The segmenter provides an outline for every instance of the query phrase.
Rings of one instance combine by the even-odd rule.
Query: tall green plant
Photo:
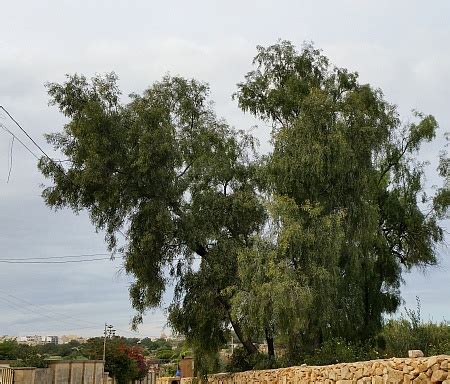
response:
[[[343,239],[331,245],[337,258],[338,271],[331,280],[334,292],[333,299],[322,305],[331,296],[320,291],[320,284],[308,268],[312,263],[326,269],[335,264],[333,258],[327,259],[318,257],[322,249],[327,250],[329,244],[318,241],[309,248],[301,242],[290,242],[285,255],[286,260],[292,260],[292,267],[299,281],[310,280],[315,299],[308,314],[307,325],[302,331],[292,335],[306,348],[313,349],[330,337],[341,337],[352,342],[365,340],[375,335],[381,328],[383,314],[396,311],[400,303],[400,284],[404,270],[436,263],[435,244],[443,241],[443,230],[437,223],[444,215],[450,202],[448,188],[443,187],[432,196],[426,196],[424,190],[424,164],[417,161],[417,154],[423,143],[433,140],[438,125],[433,116],[413,112],[414,122],[405,124],[401,122],[395,107],[384,100],[382,92],[358,81],[358,74],[331,65],[326,57],[311,45],[305,45],[299,53],[290,42],[282,42],[266,48],[260,46],[254,61],[255,67],[238,86],[236,97],[242,109],[272,124],[273,152],[266,158],[264,176],[268,193],[290,199],[299,207],[309,204],[321,206],[321,213],[314,219],[319,221],[338,213],[343,215],[342,220],[334,225],[335,231],[343,233]],[[448,161],[443,155],[438,171],[445,178],[448,174]],[[310,219],[310,224],[302,230],[305,234],[319,226]],[[300,222],[309,220],[309,212],[299,210],[302,215],[296,219]],[[334,314],[333,318],[326,317],[320,307]]]

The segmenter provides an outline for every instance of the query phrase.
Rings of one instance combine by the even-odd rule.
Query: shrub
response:
[[[438,323],[427,322],[427,323],[422,322],[419,299],[417,297],[417,306],[416,310],[406,309],[406,315],[396,320],[389,320],[384,326],[380,334],[385,343],[384,353],[389,357],[394,356],[407,356],[408,350],[415,349],[419,349],[423,351],[425,355],[450,354],[450,324],[445,321]]]

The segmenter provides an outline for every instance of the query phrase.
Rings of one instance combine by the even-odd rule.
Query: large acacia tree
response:
[[[436,263],[435,245],[444,238],[438,223],[448,207],[448,189],[442,188],[432,197],[423,196],[423,167],[414,159],[422,143],[433,139],[438,125],[432,116],[415,114],[416,122],[402,125],[395,108],[384,100],[381,91],[360,83],[356,74],[332,66],[319,51],[307,45],[298,53],[287,41],[267,48],[258,48],[254,70],[247,74],[236,95],[241,108],[272,124],[273,152],[259,159],[251,136],[233,129],[214,114],[205,83],[168,76],[139,95],[132,95],[128,103],[122,103],[114,73],[88,81],[84,76],[69,76],[65,83],[47,85],[51,101],[69,119],[62,132],[47,135],[47,140],[66,157],[64,163],[42,158],[38,167],[52,183],[42,194],[50,207],[88,211],[95,228],[104,230],[110,251],[123,255],[126,272],[135,277],[129,293],[136,312],[133,324],[138,325],[146,309],[160,305],[167,282],[175,281],[175,298],[169,309],[169,321],[173,328],[186,336],[204,363],[223,344],[231,326],[249,353],[257,351],[252,341],[261,336],[267,339],[271,356],[276,334],[289,334],[289,349],[294,355],[297,348],[313,348],[334,335],[357,341],[373,336],[380,326],[383,313],[395,311],[400,303],[399,287],[403,270]],[[448,178],[448,163],[444,155],[438,172]]]

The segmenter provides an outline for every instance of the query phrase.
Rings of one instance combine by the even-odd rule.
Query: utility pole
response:
[[[115,330],[112,325],[107,325],[109,324],[105,323],[104,331],[104,335],[103,354],[103,361],[105,365],[106,357],[106,339],[108,338],[112,338],[110,337],[115,336]]]

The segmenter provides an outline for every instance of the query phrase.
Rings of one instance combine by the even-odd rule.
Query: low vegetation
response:
[[[277,340],[281,347],[275,359],[269,360],[265,354],[249,355],[241,348],[236,349],[228,362],[224,365],[228,371],[241,371],[253,369],[271,368],[303,364],[312,365],[325,365],[346,362],[364,361],[376,359],[407,356],[409,350],[419,349],[427,356],[443,354],[450,355],[450,323],[443,321],[439,323],[421,321],[420,304],[418,300],[417,310],[406,309],[404,314],[400,318],[385,320],[379,333],[365,342],[353,343],[341,338],[333,338],[326,341],[319,347],[310,353],[299,352],[295,358],[286,356],[285,351],[286,340]]]
[[[175,374],[178,362],[182,355],[186,355],[190,352],[183,342],[163,339],[154,339],[146,338],[141,340],[136,338],[113,337],[107,340],[106,347],[105,371],[109,372],[120,383],[127,383],[131,380],[137,380],[145,376],[151,363],[157,363],[161,370],[162,374],[171,375]],[[88,359],[103,360],[103,337],[90,338],[85,344],[77,341],[72,341],[66,344],[50,344],[31,346],[19,343],[14,340],[5,341],[0,343],[0,360],[10,360],[13,367],[35,367],[40,368],[47,367],[47,360],[84,360]]]

